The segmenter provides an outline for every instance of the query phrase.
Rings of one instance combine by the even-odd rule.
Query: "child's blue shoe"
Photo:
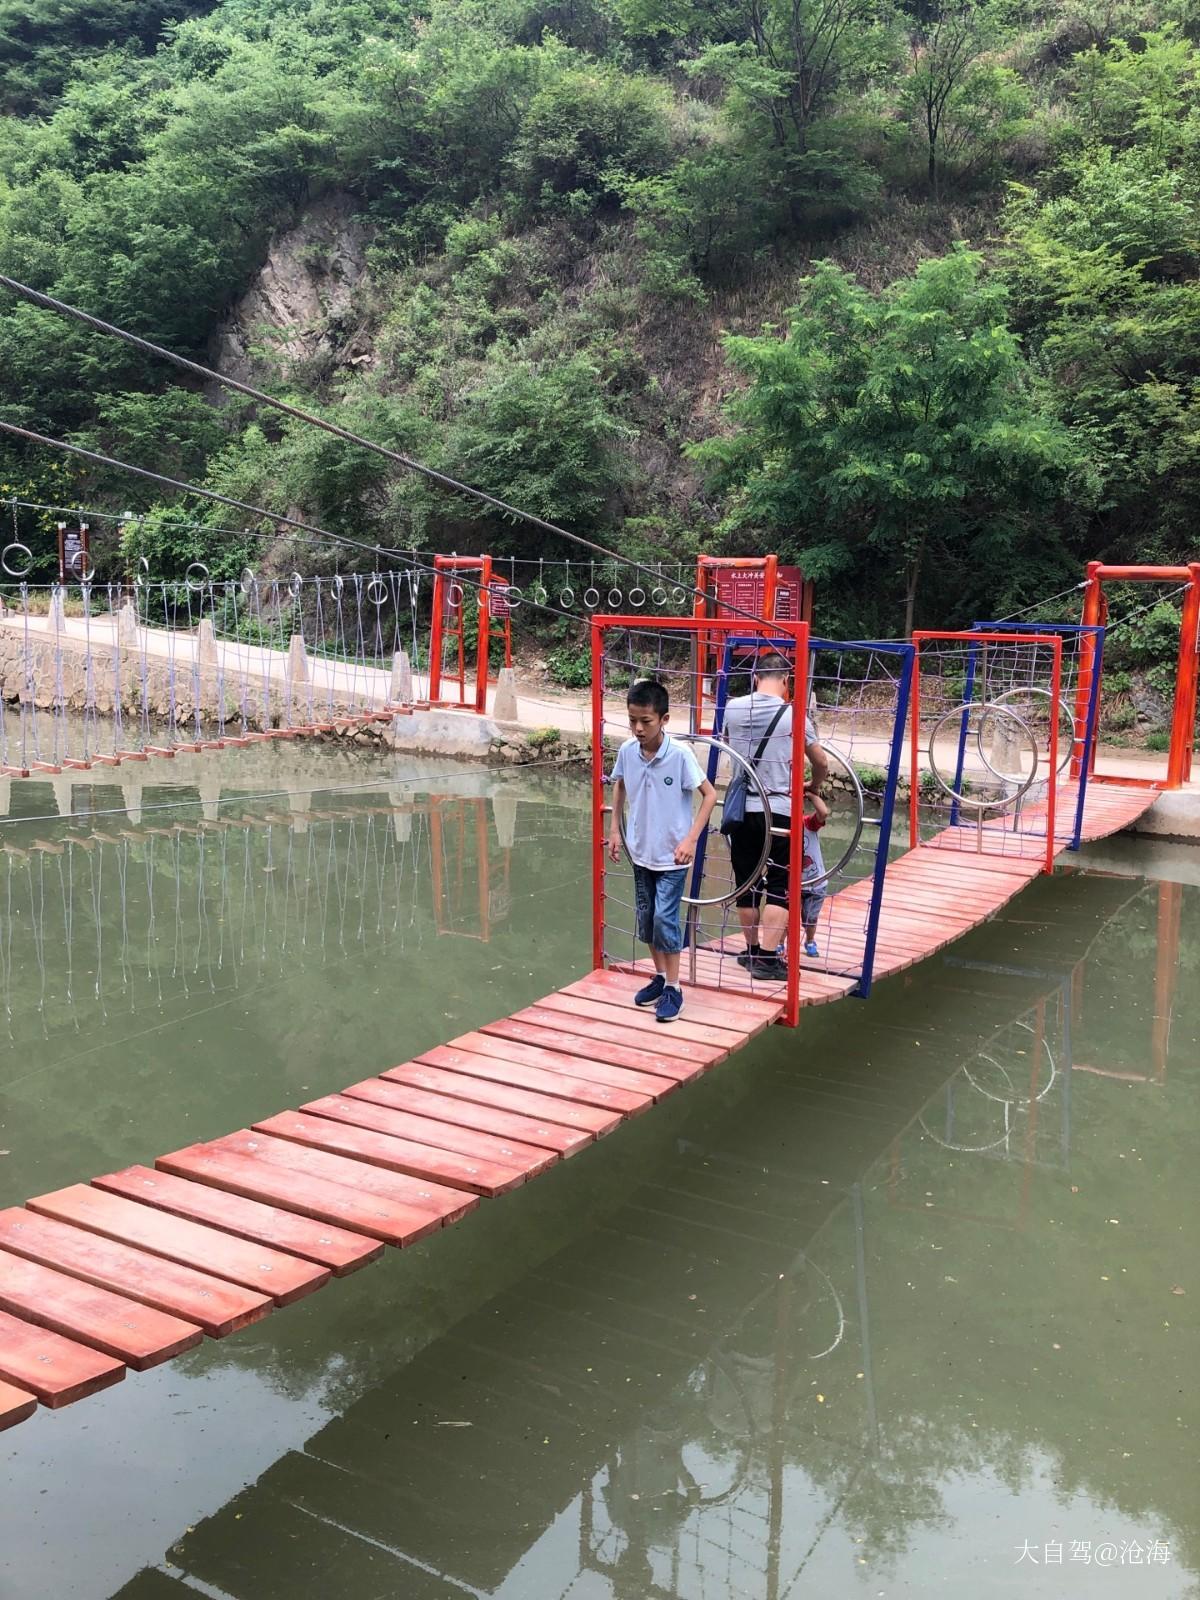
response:
[[[661,974],[656,974],[648,984],[635,993],[634,1002],[639,1007],[653,1004],[658,1001],[665,991],[665,977]]]
[[[678,1017],[683,1007],[683,998],[682,989],[675,987],[665,987],[656,1007],[656,1021],[660,1023],[669,1023]]]
[[[804,953],[811,958],[817,958],[820,954],[819,945],[813,940],[809,940],[804,947]]]

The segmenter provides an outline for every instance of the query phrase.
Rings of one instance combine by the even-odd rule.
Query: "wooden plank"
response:
[[[186,1267],[19,1207],[0,1210],[0,1246],[39,1264],[60,1271],[95,1286],[110,1289],[153,1309],[194,1322],[212,1337],[223,1337],[266,1317],[273,1305],[269,1298],[190,1267]]]
[[[334,1183],[213,1146],[200,1144],[158,1158],[157,1166],[165,1172],[215,1186],[250,1199],[286,1206],[305,1216],[399,1246],[406,1245],[438,1230],[442,1221],[340,1183]]]
[[[122,1361],[0,1310],[0,1377],[30,1391],[52,1410],[120,1382],[124,1378],[125,1367]]]
[[[738,1027],[688,1020],[686,1013],[689,987],[684,983],[684,1015],[676,1022],[666,1025],[657,1022],[653,1008],[638,1008],[631,1001],[625,1005],[564,994],[548,995],[533,1008],[554,1011],[576,1023],[586,1020],[611,1023],[654,1035],[656,1050],[671,1039],[718,1047],[728,1052],[740,1048],[747,1040],[750,1031]],[[524,1011],[513,1014],[524,1018]],[[696,1004],[705,1004],[701,998]]]
[[[316,1149],[245,1128],[213,1140],[208,1147],[223,1155],[235,1155],[298,1174],[301,1178],[320,1179],[392,1205],[414,1229],[437,1229],[447,1222],[455,1222],[478,1205],[478,1195],[444,1186],[426,1178],[412,1178],[404,1173],[391,1173],[361,1160]]]
[[[380,1074],[380,1080],[439,1094],[490,1110],[499,1109],[538,1120],[550,1129],[560,1126],[573,1133],[585,1134],[589,1140],[610,1133],[622,1120],[620,1113],[494,1082],[490,1083],[460,1072],[452,1065],[445,1067],[428,1061],[403,1063]]]
[[[554,1151],[424,1116],[343,1094],[325,1096],[305,1104],[300,1109],[309,1114],[347,1123],[400,1137],[411,1138],[474,1158],[502,1162],[529,1177],[554,1164],[558,1157]],[[446,1108],[453,1110],[453,1102],[446,1102]]]
[[[194,1268],[269,1296],[277,1306],[287,1305],[323,1286],[329,1279],[329,1271],[291,1255],[233,1237],[214,1228],[180,1218],[90,1185],[76,1185],[28,1200],[28,1209]]]
[[[558,992],[580,992],[596,998],[607,992],[630,998],[637,986],[631,983],[628,977],[615,969],[595,969]],[[767,1026],[778,1016],[780,1008],[775,1002],[750,997],[737,997],[728,1013],[727,1026],[746,1020],[762,1021]],[[737,937],[739,944],[745,943],[739,933]]]
[[[306,1216],[139,1165],[93,1179],[93,1186],[140,1201],[170,1214],[205,1223],[232,1236],[277,1249],[329,1269],[335,1277],[345,1276],[381,1256],[383,1243]]]
[[[299,1112],[285,1112],[254,1124],[254,1130],[308,1148],[340,1154],[383,1169],[491,1197],[519,1187],[526,1179],[517,1167],[494,1162],[477,1161],[468,1156],[363,1127]]]
[[[621,1090],[601,1084],[590,1085],[579,1079],[506,1060],[494,1060],[451,1046],[439,1046],[424,1053],[418,1060],[431,1066],[442,1067],[496,1083],[533,1091],[543,1095],[630,1115],[646,1110],[655,1102],[652,1095]],[[513,1046],[513,1053],[519,1052],[520,1046]]]
[[[36,1412],[38,1402],[35,1396],[5,1381],[0,1380],[0,1432],[25,1420]]]
[[[573,1033],[563,1018],[556,1030],[544,1030],[516,1023],[501,1022],[483,1030],[459,1036],[450,1042],[451,1046],[496,1059],[518,1061],[526,1065],[543,1067],[581,1081],[634,1089],[660,1099],[700,1070],[695,1064],[677,1065],[676,1070],[659,1070],[657,1062],[650,1055],[651,1067],[639,1068],[609,1065],[603,1047],[588,1049],[588,1041]],[[554,1040],[569,1041],[571,1048],[559,1049]]]
[[[0,1308],[21,1319],[36,1324],[104,1352],[139,1371],[153,1367],[202,1342],[203,1334],[199,1327],[15,1255],[0,1250]]]
[[[415,1217],[427,1218],[440,1224],[455,1221],[479,1205],[478,1196],[425,1179],[382,1169],[365,1161],[306,1147],[280,1138],[248,1130],[241,1130],[212,1142],[215,1147],[233,1154],[249,1155],[261,1161],[360,1190],[410,1212]]]
[[[719,1050],[721,1060],[730,1053],[725,1041],[699,1041],[688,1037],[689,1029],[683,1024],[658,1025],[652,1018],[639,1024],[637,1012],[629,1022],[612,1023],[595,1018],[575,1015],[567,1011],[536,1005],[517,1012],[511,1020],[545,1028],[565,1028],[585,1038],[637,1048],[649,1048],[646,1026],[653,1028],[653,1049],[657,1052],[703,1066],[714,1065],[713,1049]]]
[[[592,1061],[599,1060],[610,1064],[636,1068],[658,1077],[670,1078],[680,1083],[689,1081],[703,1070],[701,1063],[653,1053],[649,1050],[599,1041],[559,1028],[545,1028],[511,1019],[502,1019],[494,1023],[484,1025],[472,1039],[494,1041],[491,1046],[474,1045],[476,1052],[503,1056],[504,1041],[521,1043]],[[724,1056],[714,1053],[714,1064]]]

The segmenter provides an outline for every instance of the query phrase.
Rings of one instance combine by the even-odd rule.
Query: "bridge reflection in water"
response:
[[[1163,1261],[1147,1248],[1117,1248],[1114,1206],[1141,1214],[1143,1246],[1171,1215],[1139,1158],[1165,1159],[1194,1124],[1165,1125],[1183,890],[1072,874],[973,945],[980,958],[945,960],[846,1025],[814,1017],[800,1040],[764,1041],[758,1068],[713,1075],[608,1146],[519,1197],[529,1215],[570,1207],[571,1184],[587,1192],[588,1224],[460,1321],[451,1316],[412,1360],[366,1390],[120,1591],[121,1600],[181,1600],[197,1592],[258,1599],[331,1592],[438,1600],[469,1594],[516,1600],[724,1600],[852,1593],[868,1575],[888,1593],[927,1593],[934,1569],[949,1592],[1011,1576],[1014,1543],[1064,1537],[1168,1538],[1180,1563],[1197,1531],[1190,1458],[1170,1425],[1183,1372],[1163,1339]],[[1138,1594],[1178,1594],[1179,1566],[1140,1574]],[[1126,1000],[1114,1017],[1113,972],[1121,972]],[[212,1359],[238,1361],[236,1343]]]

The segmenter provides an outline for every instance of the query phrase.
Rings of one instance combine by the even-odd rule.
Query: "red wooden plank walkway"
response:
[[[153,1168],[134,1166],[0,1210],[0,1430],[22,1420],[42,1405],[61,1407],[197,1345],[205,1334],[221,1338],[380,1256],[386,1243],[401,1247],[436,1231],[574,1154],[732,1054],[780,1017],[783,987],[754,984],[737,964],[733,942],[698,952],[699,986],[689,989],[685,1017],[667,1030],[629,1003],[639,979],[629,972],[594,971],[531,1006],[432,1049],[412,1060],[237,1132],[163,1155]],[[1012,837],[992,828],[982,838],[949,832],[892,862],[885,881],[875,975],[894,973],[933,953],[990,917],[1040,872],[1041,856],[1012,854]],[[1095,783],[1088,788],[1084,837],[1099,838],[1128,824],[1153,802],[1155,791]],[[864,881],[828,899],[822,936],[834,963],[859,949],[871,886]],[[854,980],[803,963],[802,1004],[824,1004],[851,992]],[[1066,785],[1059,805],[1074,802]]]

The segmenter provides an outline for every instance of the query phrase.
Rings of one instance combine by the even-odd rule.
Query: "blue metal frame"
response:
[[[1093,636],[1095,653],[1092,682],[1089,688],[1088,708],[1083,738],[1074,825],[1067,849],[1077,852],[1081,845],[1087,786],[1091,770],[1098,719],[1099,693],[1101,684],[1106,627],[1097,625],[1020,622],[977,622],[972,623],[972,631],[984,631],[1051,634],[1066,637],[1088,634]],[[1079,742],[1072,709],[1072,746]]]
[[[896,705],[883,799],[878,824],[879,831],[873,870],[873,884],[866,925],[862,965],[852,995],[865,1000],[871,990],[885,875],[888,861],[901,760],[904,751],[910,695],[915,664],[915,647],[910,643],[865,640],[843,641],[809,638],[809,661],[821,650],[847,653],[864,651],[900,657]],[[717,678],[712,738],[721,738],[734,650],[776,651],[785,654],[796,645],[794,640],[751,637],[727,637]],[[691,893],[695,896],[702,881],[706,838],[702,838],[696,852]],[[720,752],[714,747],[710,750],[707,771],[708,781],[715,781]]]

